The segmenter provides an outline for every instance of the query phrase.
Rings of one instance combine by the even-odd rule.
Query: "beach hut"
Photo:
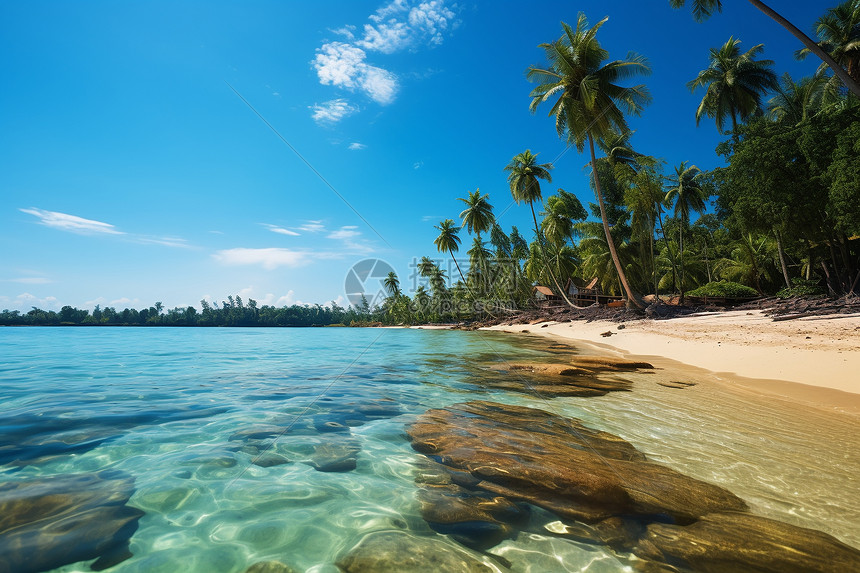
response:
[[[598,284],[599,278],[595,277],[587,283],[583,283],[573,278],[568,279],[565,289],[568,294],[569,299],[577,306],[584,306],[593,304],[598,302],[598,297],[602,294]]]
[[[533,287],[533,298],[538,305],[545,306],[561,300],[561,297],[557,295],[548,287],[538,285]]]

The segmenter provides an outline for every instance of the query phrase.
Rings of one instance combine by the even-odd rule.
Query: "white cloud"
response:
[[[338,29],[330,30],[334,33],[343,36],[349,40],[353,40],[355,36],[354,37],[354,32],[357,26],[351,25],[346,25]]]
[[[442,43],[443,39],[443,32],[449,28],[449,23],[455,18],[455,13],[449,8],[445,6],[444,0],[429,0],[431,1],[422,2],[410,10],[408,17],[409,24],[427,38],[430,43],[437,45]],[[453,22],[452,27],[456,26],[457,22]]]
[[[126,297],[122,297],[117,299],[110,301],[109,305],[136,305],[141,301],[138,298],[130,299]]]
[[[217,251],[212,257],[226,265],[259,265],[268,270],[273,270],[279,267],[298,267],[310,263],[311,259],[307,252],[293,250],[282,248],[235,248]]]
[[[416,170],[421,168],[424,164],[424,162],[422,161],[418,161],[413,164],[413,169],[415,169]]]
[[[355,44],[367,50],[378,51],[386,54],[390,54],[407,47],[411,42],[409,26],[404,22],[399,22],[392,19],[387,22],[376,25],[366,24],[364,27],[364,38]]]
[[[275,225],[263,223],[261,225],[267,228],[272,232],[279,234],[290,236],[300,236],[300,233],[284,228]]]
[[[80,234],[102,234],[121,235],[126,233],[119,231],[112,225],[108,223],[87,219],[72,215],[59,212],[48,211],[36,208],[18,209],[22,212],[36,216],[40,220],[39,223],[57,229]]]
[[[397,89],[397,81],[395,75],[383,69],[366,63],[366,52],[359,47],[342,42],[329,42],[320,47],[312,63],[317,73],[321,84],[345,88],[351,90],[360,90],[378,103],[383,105],[393,102]],[[315,117],[318,109],[314,106]]]
[[[362,38],[356,39],[355,26],[346,26],[332,31],[343,40],[326,42],[318,49],[311,64],[317,73],[320,83],[363,93],[381,105],[387,105],[395,100],[400,82],[395,74],[384,68],[367,62],[368,52],[376,52],[387,55],[407,49],[414,49],[422,44],[438,45],[443,42],[445,34],[457,27],[455,5],[448,6],[445,0],[393,0],[369,16],[370,23],[364,24]],[[318,112],[314,105],[315,120]]]
[[[312,111],[312,118],[317,122],[321,124],[330,123],[335,123],[356,112],[358,108],[350,104],[343,98],[333,99],[319,104],[315,104],[309,107]]]
[[[353,238],[362,235],[358,230],[357,232],[358,226],[342,226],[339,230],[335,231],[326,236],[327,238],[341,240]]]
[[[140,236],[133,239],[140,244],[151,244],[179,248],[193,248],[185,239],[177,237],[154,237]]]
[[[297,228],[303,231],[315,233],[322,232],[326,231],[325,227],[320,220],[310,220]]]
[[[12,304],[19,309],[35,307],[45,310],[58,310],[60,306],[58,299],[56,297],[50,296],[40,298],[29,293],[23,293],[14,298]]]
[[[349,143],[348,149],[351,150],[362,150],[368,147],[364,144],[358,142],[354,142],[350,144]]]

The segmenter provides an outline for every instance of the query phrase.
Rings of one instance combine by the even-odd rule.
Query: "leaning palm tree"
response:
[[[488,194],[481,195],[479,189],[468,193],[467,198],[458,198],[458,200],[466,204],[467,208],[460,213],[460,218],[470,234],[474,232],[480,240],[481,233],[490,230],[495,220],[494,216],[492,212],[493,207],[488,200]]]
[[[831,56],[835,62],[844,67],[849,76],[856,82],[860,84],[860,0],[847,0],[835,7],[830,9],[816,21],[815,30],[820,41],[816,44]],[[809,48],[803,48],[796,53],[797,59],[803,59],[812,52]],[[826,68],[826,64],[821,65],[819,72]]]
[[[854,78],[823,48],[790,22],[763,2],[759,0],[748,0],[753,6],[777,22],[803,43],[806,49],[815,54],[823,61],[855,96],[860,97],[860,82]],[[693,15],[697,21],[703,21],[716,12],[722,11],[722,0],[691,0]],[[680,8],[686,5],[686,0],[668,0],[673,8]],[[848,0],[855,3],[856,0]]]
[[[439,226],[434,226],[440,233],[438,237],[434,240],[434,244],[439,252],[448,252],[452,258],[464,284],[467,282],[464,277],[454,254],[459,250],[459,245],[461,241],[458,235],[460,228],[456,226],[452,219],[447,219],[440,222]]]
[[[702,86],[707,89],[696,113],[697,126],[704,115],[715,119],[717,127],[721,133],[725,133],[724,126],[726,118],[730,118],[735,139],[739,120],[745,120],[762,108],[762,96],[768,91],[778,87],[778,81],[775,73],[770,69],[773,65],[773,60],[755,60],[756,56],[763,52],[763,44],[758,44],[741,55],[739,47],[740,41],[731,36],[724,46],[710,49],[710,65],[695,78],[686,85],[692,93]]]
[[[604,231],[614,266],[629,303],[641,308],[643,304],[628,282],[611,234],[600,184],[593,140],[603,140],[612,132],[625,132],[629,130],[624,112],[638,115],[651,97],[643,84],[625,88],[617,82],[638,74],[647,74],[651,71],[645,58],[633,53],[628,54],[628,59],[605,62],[609,55],[596,38],[596,33],[608,18],[602,20],[590,29],[585,14],[580,13],[575,30],[562,22],[564,34],[557,41],[539,45],[544,49],[548,62],[544,67],[533,66],[528,69],[527,78],[538,83],[530,95],[532,99],[530,108],[533,113],[542,103],[555,99],[548,115],[554,116],[558,134],[583,152],[586,141],[590,150],[595,193],[600,210]]]
[[[537,244],[541,250],[545,267],[557,289],[568,305],[573,306],[549,266],[534,208],[534,203],[542,201],[542,197],[539,180],[552,181],[550,171],[554,166],[550,163],[538,164],[537,159],[537,154],[532,154],[529,149],[514,156],[504,170],[509,172],[507,179],[513,199],[519,204],[523,202],[528,204],[532,212]]]
[[[665,202],[670,205],[674,200],[674,212],[681,222],[679,247],[680,257],[680,302],[684,302],[685,269],[684,260],[684,232],[689,226],[691,210],[701,214],[705,209],[706,193],[702,186],[702,171],[694,165],[688,167],[685,161],[675,168],[675,175],[667,179],[670,187],[665,196]]]

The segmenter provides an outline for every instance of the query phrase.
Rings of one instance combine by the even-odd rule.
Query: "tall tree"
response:
[[[488,194],[481,195],[479,189],[468,193],[467,198],[458,198],[458,200],[466,204],[466,208],[460,213],[460,217],[463,221],[464,225],[470,234],[474,232],[480,240],[480,234],[490,230],[495,220],[494,216],[492,212],[493,207],[488,200]]]
[[[786,19],[763,2],[759,0],[748,0],[752,5],[784,27],[802,43],[811,52],[820,58],[834,73],[855,96],[860,97],[860,82],[856,81],[852,76],[823,49],[808,36]],[[692,9],[694,18],[700,22],[708,18],[715,12],[722,11],[722,0],[691,0]],[[680,8],[686,5],[686,0],[668,0],[673,8]]]
[[[707,90],[696,112],[697,126],[704,115],[715,119],[718,130],[724,134],[724,124],[727,117],[731,119],[732,133],[736,134],[739,119],[744,121],[762,108],[762,97],[768,91],[779,86],[776,75],[770,68],[774,65],[772,60],[755,60],[756,56],[763,52],[763,44],[759,44],[742,54],[739,48],[741,41],[731,37],[724,45],[710,50],[710,62],[708,68],[699,72],[698,76],[687,84],[692,93],[703,86]]]
[[[575,30],[562,21],[563,35],[554,42],[539,45],[544,49],[547,63],[544,67],[533,66],[528,69],[527,77],[538,84],[531,93],[531,111],[535,112],[542,103],[555,99],[548,114],[555,117],[557,133],[582,152],[587,141],[590,150],[595,193],[599,206],[606,239],[615,268],[628,300],[632,305],[642,308],[643,304],[630,285],[620,260],[610,231],[600,184],[593,140],[603,140],[614,131],[623,133],[629,131],[624,112],[638,115],[651,97],[643,84],[624,88],[618,82],[638,74],[650,74],[650,68],[645,57],[630,52],[625,60],[606,61],[609,55],[596,39],[596,33],[608,18],[603,19],[590,29],[585,14],[580,13]]]
[[[685,232],[689,226],[691,211],[702,213],[705,209],[706,194],[701,184],[701,171],[694,165],[688,167],[686,161],[675,167],[675,176],[668,178],[670,186],[666,194],[665,201],[670,205],[674,200],[674,212],[681,222],[679,247],[680,257],[681,288],[680,299],[683,305],[685,289],[684,238]]]
[[[540,186],[540,180],[552,181],[550,171],[554,166],[550,163],[539,164],[537,160],[537,154],[533,154],[528,149],[513,157],[504,170],[509,172],[507,179],[513,199],[519,204],[523,202],[528,204],[532,213],[536,237],[546,269],[558,291],[566,302],[572,306],[572,304],[550,268],[546,253],[543,247],[542,237],[535,213],[534,203],[543,201]]]
[[[460,228],[456,226],[452,218],[441,221],[439,225],[434,227],[440,232],[438,237],[434,240],[434,244],[439,252],[448,252],[452,258],[464,284],[467,282],[464,277],[454,254],[458,251],[461,240],[458,235]]]

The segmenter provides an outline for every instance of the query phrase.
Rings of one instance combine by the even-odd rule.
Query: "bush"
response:
[[[760,294],[754,289],[738,283],[724,280],[711,282],[687,293],[688,296],[699,297],[727,297],[731,298],[736,297],[756,297]]]
[[[818,285],[818,281],[795,278],[792,281],[792,287],[782,289],[776,293],[776,297],[783,299],[795,297],[813,297],[826,295],[824,289]]]

